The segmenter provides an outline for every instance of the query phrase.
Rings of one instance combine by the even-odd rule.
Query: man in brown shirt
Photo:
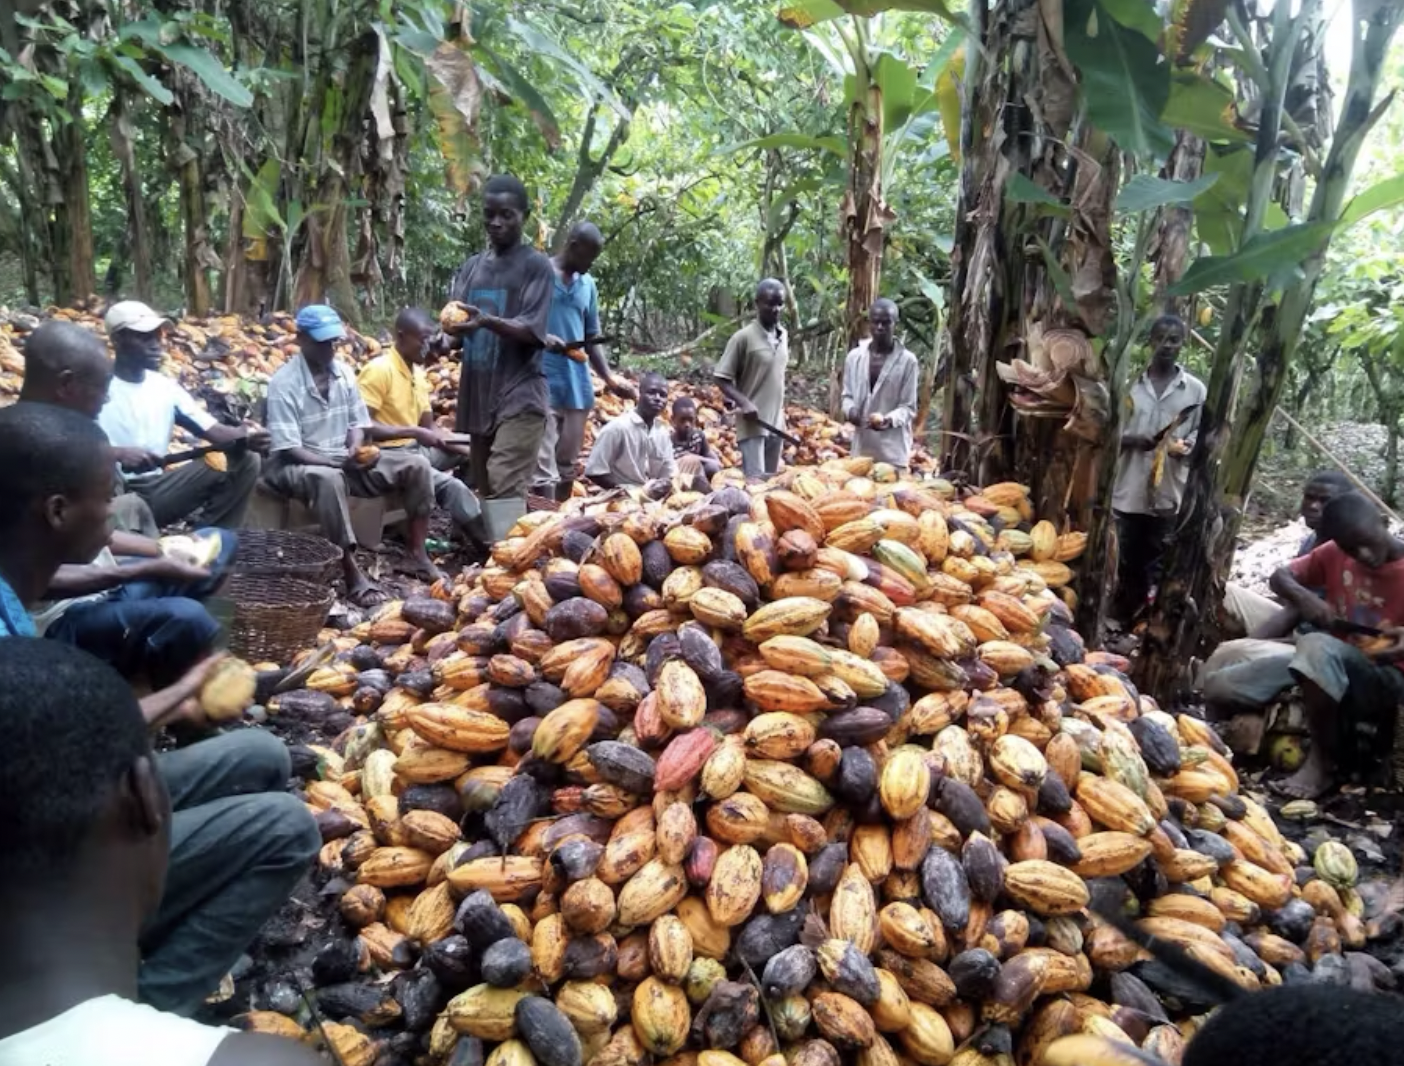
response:
[[[785,381],[785,370],[788,358],[788,335],[779,320],[786,300],[783,283],[772,278],[760,281],[755,294],[756,320],[731,337],[714,371],[714,377],[723,395],[736,409],[736,432],[745,474],[749,477],[771,476],[779,470],[782,440],[763,427],[761,421],[783,430]]]

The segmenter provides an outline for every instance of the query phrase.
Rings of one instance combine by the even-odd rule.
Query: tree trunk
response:
[[[84,128],[81,120],[82,88],[75,77],[70,80],[67,103],[73,117],[68,121],[55,120],[52,142],[58,196],[53,208],[54,252],[63,264],[65,291],[59,293],[56,275],[56,298],[61,305],[84,300],[96,293],[95,259]]]
[[[0,174],[13,197],[16,208],[14,215],[19,242],[23,285],[27,302],[33,306],[41,306],[38,274],[38,265],[42,257],[40,236],[34,229],[41,219],[41,211],[34,195],[35,187],[24,175],[26,169],[22,146],[16,138],[16,165],[12,167],[0,158]]]
[[[109,114],[112,147],[120,167],[128,212],[128,238],[124,245],[124,250],[132,265],[135,278],[135,295],[142,300],[150,303],[154,299],[151,250],[146,222],[145,203],[140,175],[137,168],[133,140],[133,126],[129,100],[124,89],[116,88]]]
[[[1156,241],[1150,255],[1154,268],[1154,283],[1157,298],[1164,312],[1185,315],[1190,300],[1166,297],[1166,291],[1182,277],[1188,265],[1193,215],[1191,204],[1173,204],[1160,209]],[[1175,145],[1161,172],[1161,177],[1180,182],[1194,181],[1201,175],[1206,149],[1206,142],[1181,129],[1177,132]]]
[[[1298,387],[1292,399],[1292,415],[1301,420],[1306,404],[1334,362],[1334,356],[1327,363],[1308,367],[1302,382]],[[1287,423],[1282,442],[1283,449],[1290,452],[1296,447],[1297,437],[1295,428],[1291,423]]]
[[[841,209],[843,231],[847,248],[848,280],[844,337],[851,348],[867,335],[866,315],[879,293],[885,228],[893,217],[883,198],[882,180],[883,101],[881,88],[870,81],[871,75],[863,70],[858,76],[868,81],[863,100],[852,104],[849,120],[849,141],[851,149],[849,184]]]
[[[596,101],[588,113],[577,153],[577,164],[570,189],[558,215],[553,230],[552,251],[558,253],[564,248],[571,226],[577,218],[582,204],[600,176],[630,136],[631,122],[621,117],[617,119],[604,148],[598,157],[592,156],[591,148],[597,124],[597,117],[604,105]]]
[[[1375,7],[1362,36],[1355,36],[1349,80],[1337,125],[1321,177],[1316,184],[1307,218],[1308,222],[1333,222],[1339,219],[1347,201],[1354,169],[1364,140],[1392,101],[1392,94],[1375,104],[1390,46],[1404,19],[1404,4],[1380,4]],[[1223,490],[1229,499],[1239,503],[1250,489],[1262,443],[1285,384],[1287,367],[1300,342],[1329,246],[1329,239],[1301,264],[1301,278],[1286,290],[1270,322],[1258,361],[1258,374],[1253,380],[1246,401],[1246,411],[1239,414],[1226,465]],[[1352,22],[1352,30],[1358,35],[1358,23]]]
[[[177,74],[176,101],[169,109],[168,141],[170,148],[170,164],[177,178],[183,235],[182,273],[187,314],[204,318],[211,312],[211,293],[208,272],[211,253],[209,245],[201,154],[190,142],[197,119],[193,113],[194,93],[182,83],[183,75]]]
[[[296,306],[329,300],[354,324],[360,319],[358,302],[351,278],[351,260],[347,231],[347,201],[353,192],[361,192],[364,171],[361,158],[365,121],[378,53],[378,40],[374,33],[366,33],[349,45],[353,50],[346,75],[339,85],[324,81],[320,106],[312,109],[312,115],[335,114],[337,122],[328,139],[315,124],[308,133],[318,141],[306,158],[315,162],[318,178],[311,198],[312,206],[305,223],[306,241],[293,286],[293,301]]]
[[[1393,507],[1397,501],[1397,489],[1400,423],[1400,411],[1392,410],[1383,416],[1387,435],[1384,476],[1380,490],[1383,501]]]

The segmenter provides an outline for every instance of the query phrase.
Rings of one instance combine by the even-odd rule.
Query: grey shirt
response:
[[[918,366],[916,358],[898,341],[885,360],[876,382],[872,385],[870,341],[864,340],[846,356],[843,376],[842,413],[845,420],[855,424],[852,454],[904,468],[909,467],[918,392]],[[875,429],[868,424],[869,415],[886,415],[891,422],[891,428]]]
[[[672,478],[677,472],[671,434],[667,426],[658,418],[650,428],[636,410],[630,410],[611,420],[598,434],[586,462],[585,476],[609,475],[620,485],[640,486],[659,478]]]
[[[1113,510],[1129,514],[1164,514],[1178,511],[1187,484],[1188,468],[1183,458],[1167,457],[1163,477],[1152,498],[1150,483],[1154,452],[1123,450],[1114,489]],[[1206,385],[1178,365],[1175,374],[1161,393],[1157,393],[1147,373],[1143,373],[1132,383],[1128,398],[1131,409],[1123,430],[1124,434],[1154,437],[1168,426],[1188,407],[1203,404],[1207,394]],[[1171,433],[1193,444],[1198,430],[1202,408],[1190,412]]]
[[[761,436],[766,432],[758,422],[763,421],[784,430],[785,371],[788,358],[788,337],[783,327],[778,327],[775,335],[768,334],[758,321],[754,321],[731,337],[723,354],[714,371],[714,376],[733,385],[755,405],[756,416],[738,416],[736,420],[736,435],[739,441]]]
[[[545,342],[556,274],[548,257],[523,242],[501,256],[489,251],[473,256],[458,270],[450,286],[450,299],[476,307],[484,313],[527,327],[536,339],[527,345],[482,328],[462,337],[462,364],[456,430],[473,434],[492,434],[503,421],[522,414],[545,414],[549,408],[542,350]]]
[[[371,426],[371,419],[351,369],[336,359],[332,362],[328,395],[323,398],[303,357],[300,353],[291,358],[270,378],[267,397],[267,424],[271,439],[271,450],[274,454],[298,447],[304,447],[330,460],[341,461],[348,455],[347,440],[350,429]]]

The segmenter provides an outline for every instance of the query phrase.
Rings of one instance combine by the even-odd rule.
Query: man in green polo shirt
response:
[[[772,477],[779,469],[782,440],[762,426],[762,422],[783,430],[785,379],[785,369],[788,358],[788,335],[780,321],[785,301],[785,287],[777,280],[768,278],[760,282],[755,293],[756,319],[733,335],[714,371],[714,377],[723,395],[736,408],[736,433],[742,457],[743,470],[747,477]]]

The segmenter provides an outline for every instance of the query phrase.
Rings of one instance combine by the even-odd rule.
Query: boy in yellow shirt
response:
[[[424,455],[434,469],[433,484],[436,505],[448,513],[459,530],[475,544],[482,544],[481,511],[475,494],[453,472],[468,461],[468,446],[450,442],[434,421],[425,366],[430,359],[437,324],[419,307],[401,310],[395,322],[394,348],[370,361],[359,373],[357,384],[374,423],[366,437],[383,448],[414,448]]]

